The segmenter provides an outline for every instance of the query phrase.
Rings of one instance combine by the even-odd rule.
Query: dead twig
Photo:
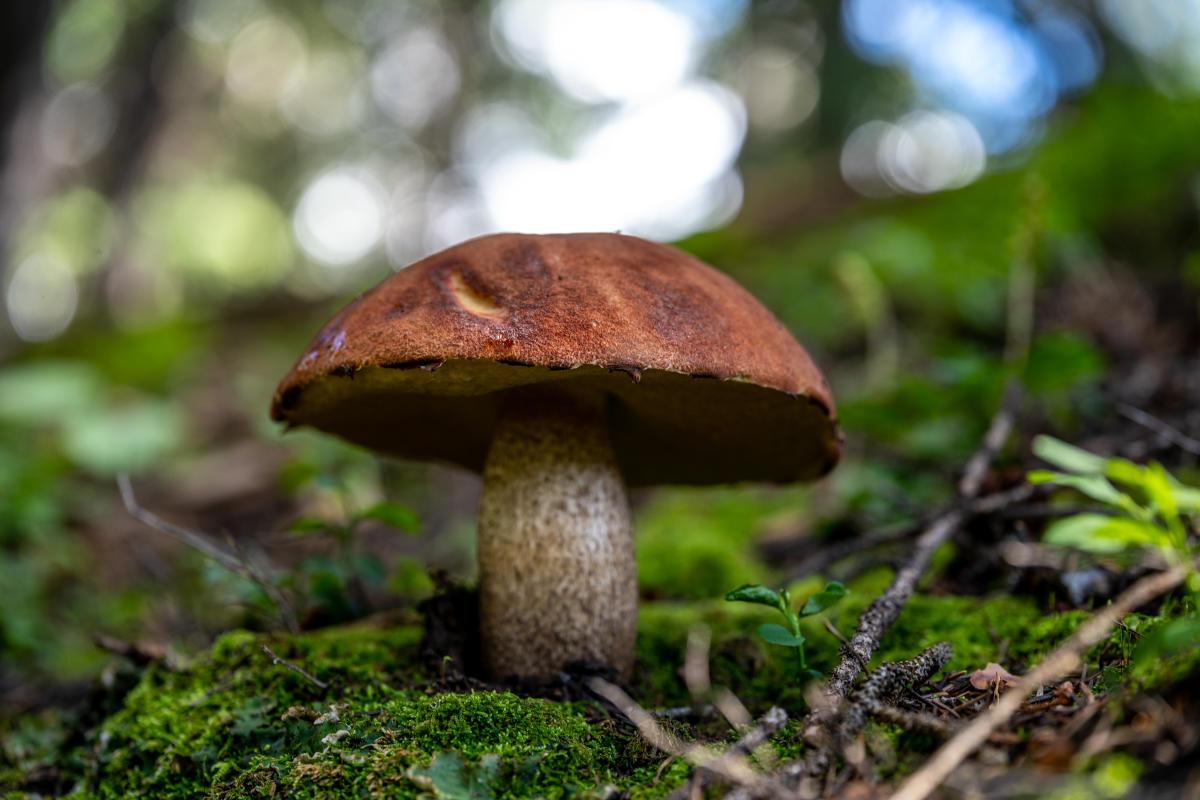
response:
[[[268,645],[263,644],[261,649],[273,659],[273,664],[283,664],[287,669],[297,673],[318,687],[323,690],[328,689],[330,684],[315,677],[299,666],[287,660],[282,658],[273,652]]]
[[[121,473],[116,479],[124,506],[131,516],[151,528],[166,534],[207,556],[230,572],[256,583],[277,606],[286,628],[293,633],[299,632],[298,620],[294,609],[284,593],[253,563],[237,554],[224,549],[202,534],[166,521],[138,504],[128,474]]]
[[[1092,616],[1061,646],[1050,654],[1036,667],[1022,678],[1020,687],[1006,692],[995,704],[978,716],[944,745],[920,768],[910,776],[893,796],[891,800],[923,800],[938,786],[977,748],[1018,710],[1028,695],[1046,683],[1079,669],[1083,653],[1103,640],[1125,614],[1179,585],[1191,571],[1188,565],[1181,565],[1169,570],[1140,580],[1120,595],[1109,605]]]
[[[882,595],[870,604],[860,617],[859,623],[847,646],[842,647],[841,660],[833,672],[825,690],[835,702],[846,696],[856,679],[863,664],[868,663],[883,635],[897,619],[927,567],[933,554],[971,514],[963,503],[956,503],[937,517],[917,539],[911,555]],[[959,498],[973,498],[979,493],[991,461],[1007,439],[1012,428],[1021,393],[1014,383],[1006,389],[1004,397],[990,424],[981,446],[968,461],[958,487]]]
[[[93,637],[93,642],[100,648],[108,652],[124,657],[136,666],[141,667],[153,663],[162,663],[169,669],[176,668],[170,653],[165,646],[157,643],[141,641],[131,642],[102,634],[98,634]]]
[[[783,728],[789,718],[784,710],[778,707],[772,707],[761,718],[758,725],[743,736],[723,753],[702,767],[688,783],[682,785],[668,796],[666,800],[683,800],[692,796],[694,791],[699,791],[725,773],[729,765],[735,763],[744,763],[745,757],[764,747],[769,747],[769,738]],[[778,791],[779,786],[772,786],[770,791]]]
[[[702,718],[711,716],[715,710],[711,704],[702,704],[698,706],[691,706],[673,707],[662,709],[658,709],[652,712],[655,717],[659,719],[675,719],[693,717]]]
[[[909,729],[927,730],[943,736],[948,735],[948,726],[944,721],[929,714],[905,712],[895,707],[895,702],[906,686],[919,687],[945,666],[952,654],[952,646],[942,641],[909,661],[886,663],[870,674],[851,700],[842,706],[835,725],[830,726],[823,740],[807,752],[803,758],[786,764],[772,776],[786,786],[794,786],[825,772],[838,756],[842,756],[855,745],[857,736],[871,717],[898,723]],[[755,787],[744,787],[728,796],[726,800],[755,800],[774,796]]]
[[[849,642],[836,628],[827,618],[823,618],[822,621],[824,626],[828,632],[832,635],[844,646],[849,646]]]
[[[952,655],[951,645],[941,642],[908,661],[884,664],[868,676],[850,703],[846,705],[833,732],[833,737],[826,745],[809,752],[804,759],[785,768],[784,777],[793,779],[823,773],[833,759],[862,729],[869,718],[878,716],[894,722],[902,715],[893,705],[905,686],[919,686],[943,668]],[[919,722],[907,721],[905,726],[936,729],[939,723],[945,731],[944,724],[929,715],[911,715],[911,719],[921,718]]]
[[[1186,452],[1195,455],[1200,455],[1200,441],[1187,435],[1160,419],[1134,406],[1124,403],[1116,403],[1116,410],[1128,419],[1157,434]]]
[[[639,705],[619,687],[598,677],[593,677],[587,681],[588,688],[609,702],[631,721],[645,740],[665,754],[677,756],[721,779],[740,786],[750,787],[784,799],[791,795],[774,781],[753,771],[744,755],[763,743],[786,723],[787,714],[776,707],[768,711],[759,727],[749,733],[723,753],[716,755],[701,745],[684,743],[660,726],[654,716]],[[698,772],[685,787],[689,787],[692,782],[705,780]],[[744,741],[746,749],[740,749]],[[686,792],[680,797],[689,797]]]

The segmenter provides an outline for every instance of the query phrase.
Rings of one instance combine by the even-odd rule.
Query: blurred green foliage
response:
[[[892,524],[947,497],[953,484],[944,479],[976,445],[1005,380],[1016,372],[1054,427],[1068,438],[1083,420],[1107,413],[1098,389],[1107,358],[1086,332],[1059,328],[1039,331],[1019,364],[1003,360],[1014,241],[1031,234],[1038,288],[1103,267],[1105,258],[1125,258],[1145,228],[1176,214],[1189,171],[1200,165],[1192,137],[1191,103],[1110,85],[1083,102],[1076,116],[1022,165],[951,193],[913,200],[875,202],[841,220],[799,233],[753,234],[735,227],[694,237],[683,245],[742,279],[794,329],[832,376],[849,445],[844,464],[817,489],[662,490],[639,510],[637,547],[642,591],[651,597],[716,598],[731,586],[778,577],[755,549],[760,533],[791,513],[797,526],[819,533],[842,519],[864,528]],[[108,481],[119,470],[151,475],[230,436],[273,442],[276,435],[263,413],[274,381],[330,306],[305,315],[222,320],[218,307],[198,307],[152,327],[86,328],[29,350],[0,374],[0,515],[10,589],[3,597],[3,657],[9,669],[30,670],[70,664],[70,672],[89,669],[98,661],[86,641],[96,629],[136,634],[148,613],[152,583],[109,587],[88,569],[95,547],[79,534],[121,513]],[[282,220],[247,187],[216,182],[150,205],[162,243],[173,265],[232,263],[253,252],[267,277],[290,257]],[[47,238],[74,269],[86,272],[109,245],[111,220],[102,199],[81,189],[57,202],[26,235]],[[297,463],[309,477],[338,475],[360,487],[352,500],[362,509],[383,498],[384,487],[371,457],[323,437],[293,434],[282,441],[292,455],[280,476],[297,498]],[[380,585],[429,586],[418,578],[421,558],[373,557],[358,565]],[[308,590],[333,603],[332,587],[351,579],[321,556],[309,561]],[[205,231],[224,222],[204,216],[209,205],[245,233],[245,248],[210,250]],[[1140,269],[1169,275],[1176,264],[1162,247],[1138,251]],[[1131,119],[1156,134],[1133,148],[1112,132]],[[894,356],[872,363],[871,347],[892,347]],[[211,573],[191,571],[211,592]],[[1113,169],[1089,171],[1088,164],[1119,165]]]

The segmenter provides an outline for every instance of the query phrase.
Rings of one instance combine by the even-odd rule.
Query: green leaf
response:
[[[104,383],[91,365],[76,361],[44,360],[39,362],[6,365],[0,375],[0,422],[9,422],[21,425],[64,422],[73,415],[86,413],[103,403]]]
[[[1178,508],[1171,484],[1171,478],[1160,463],[1154,462],[1144,470],[1144,483],[1147,495],[1169,531],[1173,545],[1178,548],[1186,548],[1186,532],[1179,517]]]
[[[1108,478],[1119,483],[1145,490],[1145,472],[1144,468],[1125,459],[1115,458],[1108,460],[1104,472]]]
[[[725,597],[726,601],[734,601],[760,604],[779,609],[785,608],[781,596],[776,591],[764,586],[756,584],[745,584],[727,593]]]
[[[361,553],[353,553],[350,559],[352,567],[359,577],[368,584],[374,586],[382,585],[387,575],[387,570],[379,557],[372,553]]]
[[[1038,457],[1062,469],[1079,474],[1105,474],[1107,460],[1101,457],[1052,437],[1042,435],[1036,437],[1032,444],[1032,450]]]
[[[362,512],[357,516],[357,520],[373,519],[384,523],[394,528],[410,533],[416,533],[419,529],[419,520],[416,514],[406,507],[385,501],[377,504]]]
[[[305,461],[295,460],[283,466],[278,473],[278,483],[285,492],[294,493],[300,488],[317,477],[317,470],[315,466]]]
[[[1083,336],[1066,331],[1040,334],[1032,343],[1024,369],[1023,382],[1032,394],[1044,396],[1062,394],[1078,389],[1081,382],[1100,379],[1104,372],[1104,358]]]
[[[1048,544],[1075,548],[1098,554],[1109,554],[1118,553],[1130,548],[1141,547],[1170,548],[1170,540],[1165,530],[1149,522],[1121,517],[1112,517],[1096,514],[1080,514],[1055,522],[1047,530],[1042,540]]]
[[[1147,519],[1150,515],[1149,511],[1141,506],[1128,495],[1120,491],[1102,475],[1072,475],[1064,473],[1042,470],[1037,470],[1029,473],[1027,477],[1030,483],[1037,484],[1053,483],[1076,490],[1093,499],[1112,506],[1140,519]]]
[[[817,614],[832,606],[850,592],[841,582],[829,582],[823,591],[809,597],[798,614],[802,617]]]
[[[265,717],[266,713],[273,709],[276,705],[275,701],[259,697],[250,699],[240,707],[232,711],[234,723],[231,730],[236,735],[249,736],[265,726],[271,724]]]
[[[1133,654],[1133,661],[1135,668],[1144,667],[1157,660],[1179,654],[1200,644],[1200,619],[1193,617],[1185,617],[1172,620],[1150,632],[1139,642]]]
[[[180,446],[184,438],[184,419],[179,410],[169,402],[150,398],[142,398],[116,408],[99,408],[64,419],[62,444],[65,454],[76,464],[97,474],[115,475],[121,472],[136,472],[154,465]]]
[[[1037,470],[1028,473],[1028,482],[1036,484],[1054,483],[1065,487],[1072,488],[1098,501],[1112,505],[1120,505],[1122,493],[1113,486],[1106,478],[1100,475],[1076,475],[1044,470]]]
[[[287,526],[287,530],[294,532],[301,533],[324,532],[336,526],[334,524],[320,517],[312,516],[300,517],[290,522]]]
[[[1171,492],[1180,512],[1185,514],[1200,513],[1200,489],[1184,485],[1172,478],[1171,481]]]
[[[428,767],[413,767],[408,770],[408,777],[429,793],[422,797],[447,798],[451,800],[489,800],[494,797],[492,786],[500,777],[500,757],[495,754],[483,754],[477,766],[466,763],[459,753],[451,751],[438,753]]]
[[[767,623],[759,626],[757,630],[760,637],[769,643],[789,647],[800,647],[805,641],[804,637],[799,635],[794,635],[781,625],[772,623]]]

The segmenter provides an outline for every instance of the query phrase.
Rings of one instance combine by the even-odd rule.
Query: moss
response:
[[[443,791],[457,780],[486,779],[487,797],[569,796],[620,783],[636,789],[638,798],[666,793],[686,777],[686,770],[667,770],[656,784],[653,774],[663,759],[633,734],[597,717],[592,704],[561,704],[499,692],[427,694],[413,658],[419,634],[417,627],[357,625],[289,637],[263,636],[241,631],[222,636],[207,654],[179,673],[152,666],[126,697],[124,707],[87,734],[86,743],[60,758],[60,767],[76,780],[75,798],[244,798],[278,796],[299,798],[416,797],[424,791]],[[324,690],[263,652],[262,644],[331,685]],[[3,775],[10,788],[19,782],[12,768]]]
[[[658,491],[638,512],[635,527],[639,584],[643,592],[660,597],[699,599],[719,597],[735,586],[761,577],[767,568],[755,553],[755,540],[771,517],[806,505],[800,499],[807,490],[798,487],[743,489],[679,488]]]
[[[1087,616],[1086,612],[1075,611],[1049,614],[1029,598],[1004,595],[981,599],[968,597],[919,595],[910,599],[897,622],[884,638],[873,663],[910,658],[921,650],[940,641],[950,642],[954,647],[954,656],[947,667],[948,671],[979,668],[991,661],[999,661],[1003,649],[1005,666],[1026,669],[1067,638]]]

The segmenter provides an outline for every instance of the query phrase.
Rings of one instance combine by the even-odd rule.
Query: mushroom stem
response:
[[[602,398],[591,401],[567,395],[543,396],[514,395],[506,403],[485,463],[479,521],[480,609],[485,666],[493,677],[522,676],[552,677],[571,662],[589,662],[614,668],[621,677],[628,677],[632,669],[637,607],[636,571],[629,503],[624,482],[611,445]]]

